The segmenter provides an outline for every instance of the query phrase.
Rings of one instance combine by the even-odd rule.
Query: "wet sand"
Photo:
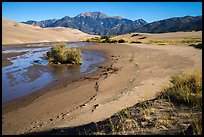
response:
[[[202,50],[196,49],[192,47],[164,45],[164,46],[139,44],[99,44],[95,46],[79,47],[82,49],[103,51],[107,61],[99,64],[97,64],[99,69],[95,72],[79,78],[69,84],[66,84],[66,79],[63,79],[55,84],[50,85],[38,92],[34,93],[22,98],[3,105],[2,128],[2,134],[21,134],[30,132],[47,130],[62,127],[71,127],[102,120],[112,115],[122,109],[133,105],[142,100],[152,99],[168,81],[170,76],[180,71],[191,69],[200,69],[202,66]]]
[[[7,58],[18,56],[23,54],[26,52],[21,52],[23,53],[12,53],[2,54],[2,67],[8,66],[12,64]]]

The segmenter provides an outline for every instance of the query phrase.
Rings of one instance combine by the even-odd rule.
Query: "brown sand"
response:
[[[94,35],[90,35],[80,31],[76,29],[66,28],[62,27],[50,28],[43,28],[35,26],[25,24],[11,21],[4,18],[2,18],[2,43],[3,45],[14,44],[30,43],[45,42],[55,42],[68,41],[66,42],[73,41],[81,41],[89,37],[94,37]]]
[[[102,120],[112,115],[122,109],[134,105],[140,101],[149,99],[154,97],[168,81],[170,76],[180,71],[191,69],[201,69],[202,59],[202,50],[196,49],[192,47],[167,45],[163,46],[154,45],[136,44],[99,44],[95,46],[80,47],[84,49],[95,50],[101,50],[105,52],[105,56],[109,59],[105,62],[98,65],[100,69],[96,72],[88,75],[62,88],[52,90],[43,94],[31,102],[19,108],[19,107],[11,109],[15,103],[3,105],[3,110],[10,107],[10,111],[4,112],[2,118],[3,123],[2,134],[19,134],[38,131],[48,130],[54,128],[75,126]],[[27,100],[32,99],[31,95]],[[18,103],[22,101],[21,99]]]
[[[142,39],[146,39],[163,40],[177,40],[187,38],[201,38],[202,40],[202,31],[193,31],[191,32],[177,32],[161,33],[157,33],[153,34],[149,33],[131,33],[115,36],[114,35],[113,39],[118,39],[122,38],[128,40],[133,40],[131,41]],[[133,34],[137,34],[137,36],[133,36]]]
[[[12,64],[8,59],[8,58],[13,57],[24,54],[24,52],[22,53],[10,53],[2,54],[2,67],[8,66]]]

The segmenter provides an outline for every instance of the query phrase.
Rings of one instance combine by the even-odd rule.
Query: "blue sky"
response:
[[[131,19],[129,20],[143,19],[148,22],[152,22],[155,21],[169,18],[174,17],[180,17],[188,15],[195,16],[202,15],[202,2],[2,2],[2,16],[8,19],[21,22],[21,21],[34,20],[38,21],[43,20],[52,19],[54,18],[59,19],[65,16],[73,17],[83,12],[88,12],[99,11],[104,13],[110,16],[120,16],[124,18]]]

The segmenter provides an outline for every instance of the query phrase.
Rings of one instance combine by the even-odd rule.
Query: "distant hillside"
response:
[[[57,19],[48,20],[40,21],[31,21],[23,22],[21,23],[36,25],[44,28],[51,27],[67,27],[77,29],[89,34],[102,35],[109,35],[122,34],[130,32],[131,30],[135,30],[136,28],[144,25],[148,23],[142,19],[139,19],[134,21],[123,18],[118,16],[114,16],[112,17],[100,12],[84,12],[86,13],[82,13],[72,18],[68,16],[66,16],[63,18],[57,20]]]
[[[135,28],[137,29],[132,30],[132,32],[152,33],[160,33],[171,32],[186,31],[190,31],[197,30],[195,31],[202,30],[202,16],[195,16],[197,17],[190,16],[186,16],[184,17],[173,18],[157,21],[153,22],[145,25],[141,27]]]
[[[119,16],[109,16],[103,13],[99,12],[86,12],[78,15],[72,18],[68,16],[66,16],[63,18],[59,19],[55,19],[40,21],[34,21],[30,20],[22,23],[38,26],[45,28],[50,27],[65,27],[77,29],[84,32],[89,34],[100,35],[117,35],[124,34],[132,32],[153,33],[161,33],[170,32],[187,31],[198,30],[202,30],[202,16],[195,16],[197,17],[189,16],[173,18],[157,21],[150,23],[148,23],[142,19],[139,19],[134,21],[123,18]]]
[[[95,37],[92,35],[87,34],[75,29],[59,27],[53,28],[43,28],[36,26],[29,25],[21,23],[14,22],[6,19],[4,18],[2,18],[2,44],[14,44],[27,43],[46,42],[74,41],[79,41],[83,40],[88,37]]]

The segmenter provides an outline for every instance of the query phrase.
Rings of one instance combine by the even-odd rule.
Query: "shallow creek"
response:
[[[93,65],[104,61],[106,59],[102,57],[102,53],[100,52],[86,50],[82,50],[82,65],[77,65],[73,66],[67,65],[49,65],[47,60],[43,59],[47,51],[50,50],[52,44],[46,43],[42,43],[40,44],[28,44],[21,46],[2,46],[2,54],[14,53],[23,53],[16,56],[8,57],[7,60],[11,62],[11,65],[5,66],[2,67],[2,102],[4,103],[18,98],[26,95],[33,92],[37,91],[52,82],[59,79],[64,78],[71,81],[76,77],[82,76],[86,74],[91,73],[97,70],[97,67]],[[72,43],[69,43],[67,47],[71,47],[88,46],[94,45],[94,43],[80,42],[76,42]]]

